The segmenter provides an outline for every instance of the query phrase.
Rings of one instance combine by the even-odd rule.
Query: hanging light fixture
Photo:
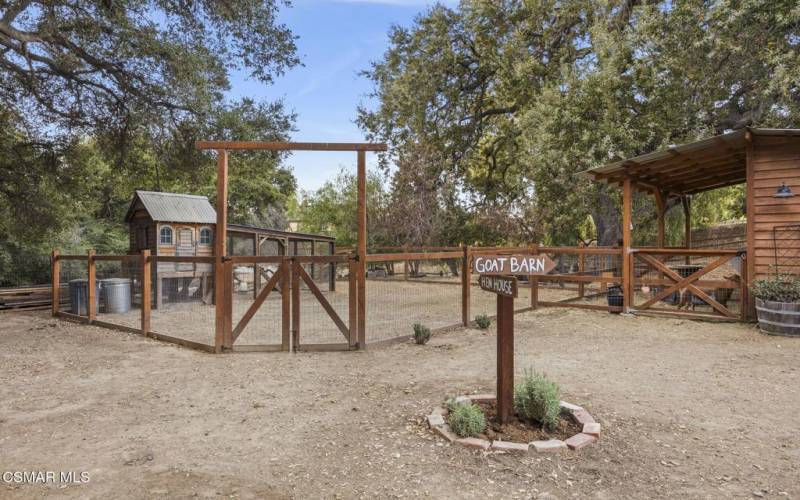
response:
[[[781,186],[779,186],[776,192],[773,196],[775,198],[787,198],[795,196],[792,192],[790,188],[786,186],[785,182],[782,182]]]

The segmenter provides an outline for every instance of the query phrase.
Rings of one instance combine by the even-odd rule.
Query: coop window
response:
[[[200,230],[199,243],[202,245],[211,245],[212,241],[212,232],[210,228],[203,228]]]
[[[173,245],[173,229],[169,226],[163,226],[160,230],[160,244],[165,245]]]

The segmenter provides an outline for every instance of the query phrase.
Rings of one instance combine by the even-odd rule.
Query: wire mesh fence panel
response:
[[[281,262],[260,262],[254,264],[240,265],[234,264],[233,268],[231,288],[232,304],[232,328],[236,329],[244,317],[248,316],[247,324],[242,326],[235,341],[235,346],[254,345],[280,345],[282,341],[282,319]],[[264,293],[269,285],[270,289],[266,297],[255,310],[251,311],[260,295]]]
[[[722,313],[687,285],[670,291],[678,281],[703,271],[707,267],[711,268],[691,284],[733,314],[738,315],[741,311],[741,275],[743,262],[740,256],[736,255],[713,254],[703,255],[692,254],[692,250],[687,250],[685,254],[660,254],[655,251],[651,254],[644,250],[635,253],[634,264],[634,292],[633,303],[635,307],[656,310],[713,314]],[[727,260],[721,265],[715,265],[722,260]],[[660,263],[663,269],[654,262]]]
[[[59,311],[73,314],[88,317],[88,259],[69,259],[61,258],[59,261],[59,272],[60,292]],[[99,293],[94,296],[99,300]]]
[[[141,329],[142,284],[142,274],[141,259],[120,258],[119,260],[97,260],[95,264],[99,298],[96,320],[136,329]]]
[[[298,291],[299,303],[295,304],[299,310],[297,315],[293,316],[293,328],[298,334],[297,340],[300,348],[304,345],[315,344],[333,344],[348,345],[350,336],[350,317],[351,309],[349,290],[349,273],[344,277],[348,281],[335,288],[330,287],[330,279],[323,282],[313,279],[312,269],[323,268],[330,268],[330,264],[334,263],[343,270],[349,270],[349,263],[345,257],[337,256],[324,256],[314,255],[314,262],[304,262],[301,256],[296,264],[292,285],[300,284]]]
[[[555,262],[555,267],[546,275],[536,278],[538,285],[538,302],[544,302],[606,307],[617,304],[608,298],[610,291],[612,296],[616,296],[617,291],[621,290],[622,278],[622,254],[618,249],[590,247],[543,247],[540,252]]]
[[[152,288],[151,295],[153,299],[151,315],[151,330],[157,333],[206,345],[214,346],[215,318],[214,285],[215,278],[214,264],[189,257],[179,260],[156,257],[152,261]]]
[[[381,261],[368,263],[366,290],[366,315],[367,343],[410,335],[413,333],[413,324],[419,323],[433,329],[460,324],[462,316],[461,258],[443,258],[439,259],[414,259],[407,261]],[[409,274],[400,274],[399,270],[408,265]]]

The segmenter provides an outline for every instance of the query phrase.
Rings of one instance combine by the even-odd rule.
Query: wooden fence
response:
[[[438,329],[472,325],[475,314],[493,315],[493,302],[482,292],[472,271],[472,259],[478,255],[526,253],[548,255],[557,265],[545,276],[519,276],[521,291],[516,313],[544,307],[568,307],[607,312],[636,311],[740,321],[746,318],[747,292],[743,252],[731,250],[699,250],[646,248],[632,249],[627,259],[621,248],[597,247],[556,247],[532,246],[491,248],[461,246],[457,250],[428,247],[409,252],[406,246],[367,255],[364,296],[359,296],[358,275],[360,267],[354,255],[314,256],[238,256],[225,258],[221,276],[214,276],[214,257],[152,256],[145,250],[139,255],[63,255],[53,251],[51,293],[60,299],[51,303],[53,315],[135,333],[207,352],[238,351],[349,350],[410,338],[413,322],[423,322]],[[130,286],[130,310],[120,314],[98,299],[98,282],[121,279]],[[156,267],[170,263],[198,272],[173,281],[169,287],[154,283]],[[81,304],[71,304],[65,281],[77,279],[87,282]],[[320,274],[320,279],[346,282],[325,290],[315,282],[315,274]],[[216,279],[224,280],[220,295],[214,294]],[[364,318],[358,318],[359,301],[365,301]],[[332,274],[314,273],[315,266]],[[215,307],[218,300],[223,300],[223,308]]]

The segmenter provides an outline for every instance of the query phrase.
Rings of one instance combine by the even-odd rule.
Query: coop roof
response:
[[[125,218],[126,222],[130,220],[139,202],[148,213],[152,220],[159,222],[204,223],[212,224],[216,222],[216,212],[205,196],[137,190]]]
[[[754,135],[787,136],[800,136],[800,129],[774,129],[753,128],[739,130],[701,140],[622,160],[584,171],[580,175],[598,181],[621,185],[625,178],[630,178],[634,186],[643,191],[661,191],[672,194],[692,194],[746,182],[746,151],[748,131]]]

